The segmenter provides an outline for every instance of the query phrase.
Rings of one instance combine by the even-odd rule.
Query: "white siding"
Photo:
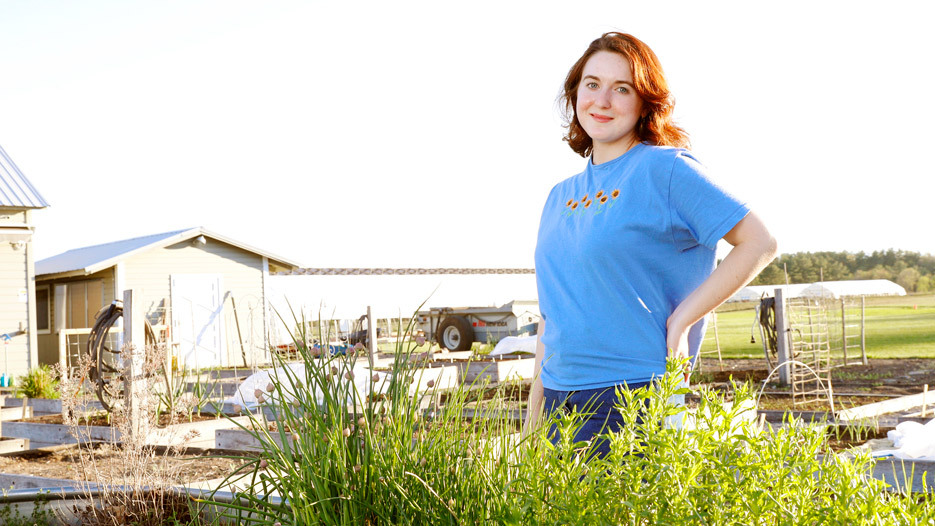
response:
[[[0,372],[4,372],[15,377],[26,374],[29,364],[28,334],[14,334],[21,330],[26,331],[28,327],[29,313],[27,271],[27,252],[25,247],[15,250],[9,242],[0,242],[0,334],[11,334],[11,339],[7,344],[0,340],[0,348],[6,356],[0,363]]]
[[[142,296],[142,304],[151,323],[169,325],[171,320],[170,289],[170,274],[219,274],[223,275],[222,294],[229,291],[236,304],[240,330],[239,336],[230,297],[225,301],[223,326],[225,331],[226,363],[243,366],[240,344],[243,340],[244,351],[251,365],[262,359],[266,343],[264,337],[262,259],[260,255],[209,238],[204,246],[187,241],[161,249],[156,249],[127,258],[124,262],[126,287],[136,289]]]

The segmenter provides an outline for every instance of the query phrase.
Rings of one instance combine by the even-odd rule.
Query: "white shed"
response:
[[[889,280],[878,279],[874,280],[858,280],[836,281],[817,282],[810,285],[801,292],[802,297],[820,297],[836,299],[849,296],[869,296],[890,295],[903,296],[907,294],[903,287]]]
[[[198,227],[75,249],[35,262],[37,290],[43,292],[37,306],[47,323],[39,328],[39,363],[59,363],[63,351],[71,364],[83,349],[97,312],[130,289],[138,290],[150,324],[164,326],[173,352],[186,366],[201,367],[257,364],[268,360],[268,342],[270,315],[267,308],[270,273],[299,269],[298,264],[205,229]]]

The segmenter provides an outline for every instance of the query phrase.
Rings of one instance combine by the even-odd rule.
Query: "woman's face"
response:
[[[576,115],[581,126],[592,140],[595,162],[604,162],[623,154],[636,142],[635,126],[642,112],[642,102],[635,90],[629,61],[622,54],[606,51],[599,51],[589,58],[583,69],[582,78],[577,88]]]

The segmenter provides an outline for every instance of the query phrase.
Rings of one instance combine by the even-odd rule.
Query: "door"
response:
[[[178,344],[181,366],[188,368],[198,369],[225,365],[226,357],[222,323],[223,301],[226,296],[222,296],[222,276],[215,274],[174,274],[170,276],[173,339]]]

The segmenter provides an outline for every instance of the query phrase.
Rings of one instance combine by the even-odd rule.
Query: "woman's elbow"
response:
[[[772,234],[767,231],[762,244],[762,251],[763,257],[768,262],[769,262],[776,258],[779,252],[779,247],[777,239]]]

